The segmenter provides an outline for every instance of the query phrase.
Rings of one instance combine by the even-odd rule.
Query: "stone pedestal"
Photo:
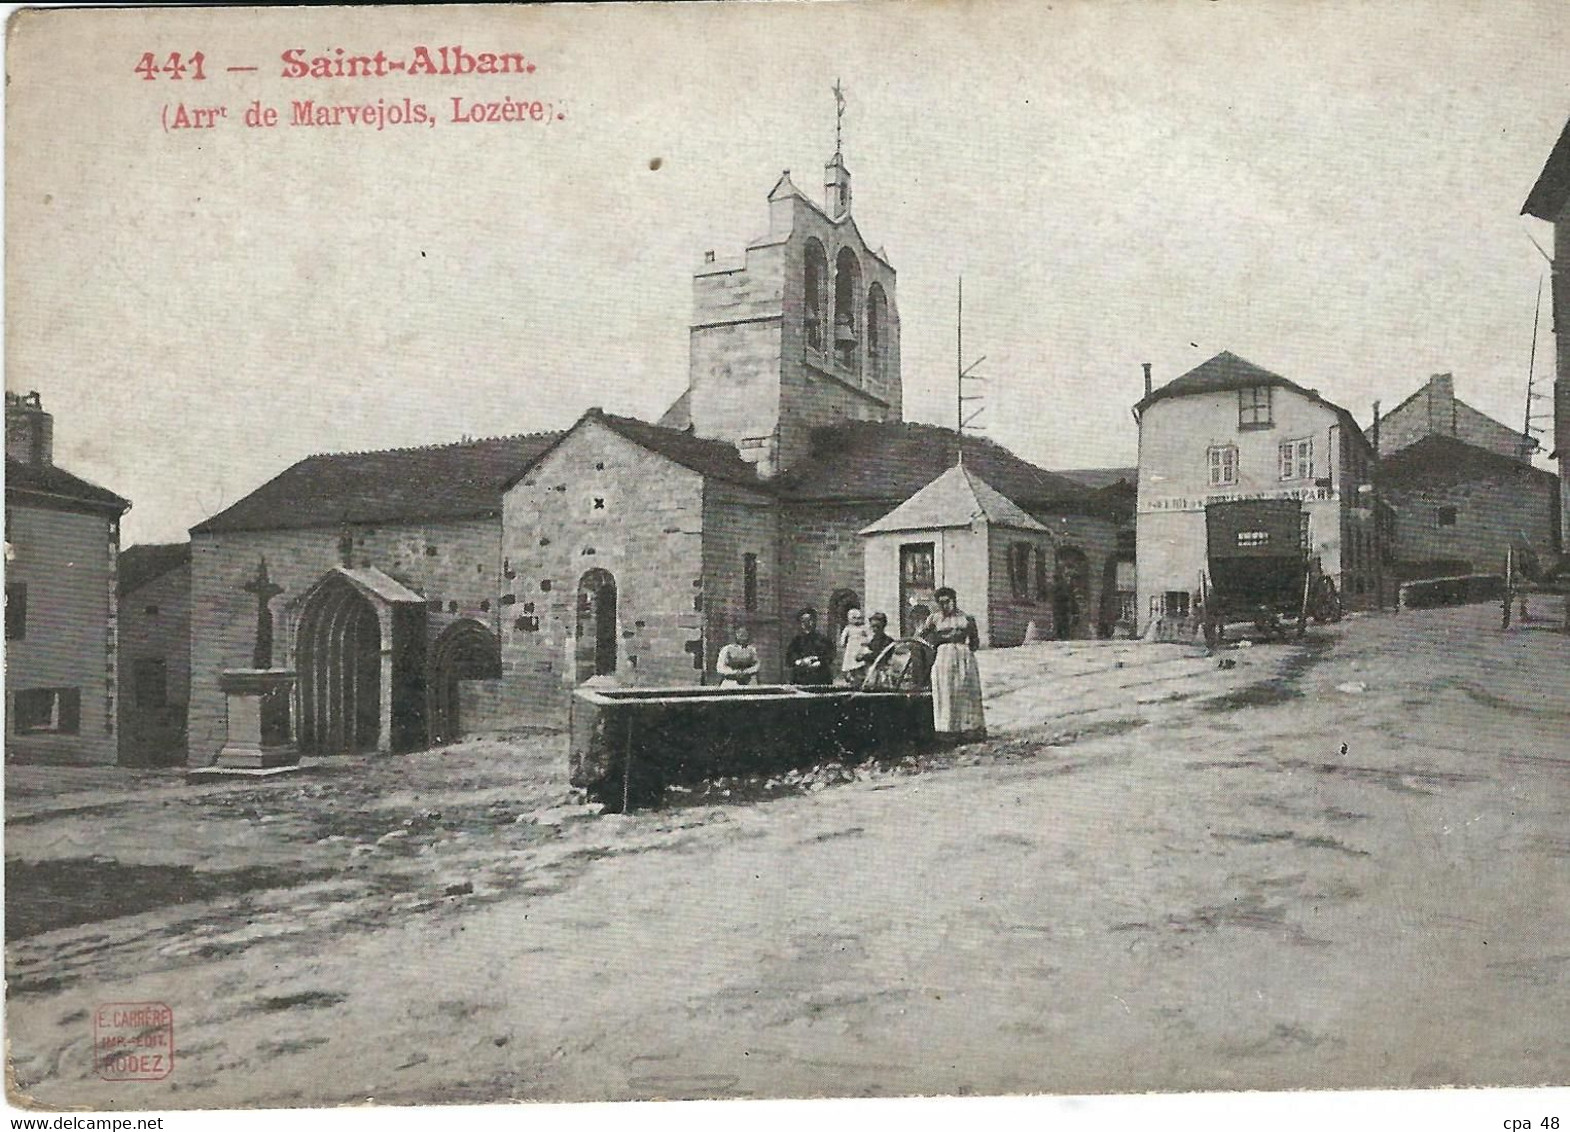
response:
[[[290,699],[296,676],[294,671],[280,669],[232,669],[221,672],[219,684],[227,699],[227,740],[213,765],[219,769],[254,770],[293,765],[299,760],[290,725]]]

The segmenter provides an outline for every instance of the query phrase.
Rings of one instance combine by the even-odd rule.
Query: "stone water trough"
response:
[[[570,781],[612,812],[658,804],[667,784],[691,784],[716,775],[775,774],[832,760],[859,762],[871,756],[906,752],[930,745],[934,735],[931,696],[929,691],[864,691],[845,688],[762,685],[739,687],[658,688],[583,687],[576,690],[571,710]]]

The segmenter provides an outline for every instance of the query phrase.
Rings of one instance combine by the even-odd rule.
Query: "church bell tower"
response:
[[[722,263],[710,251],[694,276],[694,303],[685,412],[670,412],[663,423],[686,425],[698,436],[731,441],[765,478],[781,473],[809,452],[811,429],[849,420],[899,421],[903,417],[895,272],[882,248],[874,251],[865,241],[852,214],[851,180],[840,142],[845,98],[836,82],[836,149],[826,166],[823,204],[810,200],[784,171],[768,195],[769,227],[767,233],[748,244],[741,259]]]

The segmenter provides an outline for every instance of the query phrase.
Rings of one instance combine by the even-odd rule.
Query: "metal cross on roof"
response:
[[[833,88],[836,101],[836,139],[835,154],[840,156],[842,145],[842,122],[845,109],[845,101],[841,81],[837,78]]]

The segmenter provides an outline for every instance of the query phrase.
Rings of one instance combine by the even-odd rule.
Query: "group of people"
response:
[[[939,733],[985,735],[979,672],[973,655],[980,643],[975,619],[958,608],[956,591],[947,587],[936,590],[937,611],[926,618],[915,637],[934,651],[930,673],[935,728]],[[784,660],[786,682],[799,685],[832,685],[862,689],[874,666],[897,641],[887,633],[888,617],[880,611],[866,616],[858,609],[849,610],[837,643],[817,631],[817,612],[809,608],[798,613],[798,631],[787,644]],[[721,686],[745,686],[756,680],[761,664],[748,627],[737,626],[732,642],[721,649],[716,663]]]

